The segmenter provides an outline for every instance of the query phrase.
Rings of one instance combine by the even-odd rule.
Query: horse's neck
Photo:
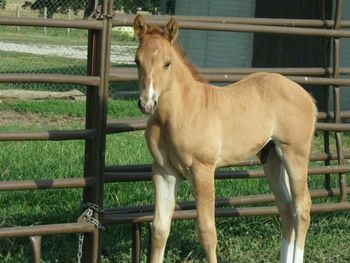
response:
[[[160,98],[157,112],[158,118],[165,122],[175,121],[175,119],[181,117],[186,111],[188,107],[193,107],[193,99],[198,99],[198,97],[202,91],[202,87],[204,84],[199,82],[193,77],[191,72],[187,69],[185,65],[180,64],[175,68],[169,85],[163,93]]]

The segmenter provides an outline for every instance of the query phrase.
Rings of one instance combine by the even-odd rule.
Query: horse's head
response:
[[[151,114],[156,110],[158,99],[165,87],[169,85],[172,68],[172,61],[175,54],[172,46],[176,38],[178,31],[178,22],[172,17],[164,28],[161,28],[157,26],[147,25],[141,15],[138,15],[134,21],[134,33],[139,42],[139,46],[135,56],[135,63],[137,64],[138,72],[140,97],[138,103],[140,108],[143,113]]]

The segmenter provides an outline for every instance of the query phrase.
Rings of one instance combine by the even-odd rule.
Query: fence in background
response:
[[[83,202],[86,208],[77,223],[0,228],[0,238],[20,236],[29,236],[33,247],[34,262],[40,262],[40,244],[41,236],[62,233],[83,233],[80,254],[82,262],[99,262],[101,257],[101,225],[132,223],[134,227],[133,238],[133,262],[140,262],[140,228],[142,223],[151,221],[153,217],[153,205],[122,208],[108,208],[103,210],[103,191],[104,183],[108,183],[151,180],[151,165],[111,166],[106,167],[104,158],[106,137],[109,134],[145,129],[146,119],[132,120],[107,121],[106,111],[107,107],[109,83],[117,81],[136,81],[137,77],[136,68],[110,68],[111,41],[112,27],[131,26],[135,15],[113,14],[113,0],[103,0],[101,11],[95,14],[95,19],[81,20],[0,17],[0,25],[9,26],[23,26],[76,28],[88,30],[87,74],[69,75],[52,73],[46,74],[0,73],[0,83],[50,83],[86,85],[86,129],[65,131],[50,131],[39,133],[0,133],[0,141],[19,140],[85,140],[84,176],[79,178],[27,181],[11,181],[1,182],[0,191],[70,188],[83,188]],[[315,84],[332,85],[334,94],[335,104],[334,111],[319,112],[317,129],[324,132],[324,153],[312,153],[310,161],[323,161],[326,165],[309,168],[309,175],[325,174],[325,188],[311,191],[312,198],[339,196],[339,202],[313,205],[312,212],[322,212],[350,210],[348,195],[350,191],[346,181],[346,173],[350,173],[350,164],[345,162],[350,156],[350,152],[343,151],[341,133],[350,130],[350,124],[342,123],[343,119],[350,118],[350,112],[340,112],[339,85],[350,86],[350,80],[340,77],[344,74],[350,74],[350,68],[339,67],[339,44],[341,38],[350,37],[350,31],[344,29],[350,28],[350,21],[342,21],[340,17],[342,1],[337,0],[334,20],[272,19],[193,17],[177,16],[181,28],[207,30],[272,33],[276,34],[313,35],[333,38],[334,58],[332,68],[268,68],[260,69],[248,68],[224,69],[210,68],[200,69],[201,73],[212,82],[234,82],[255,71],[268,71],[279,72],[302,84]],[[217,200],[216,216],[245,216],[278,214],[275,206],[267,206],[234,208],[226,206],[260,204],[273,201],[273,195],[244,196]],[[216,179],[249,179],[264,177],[262,170],[217,171]],[[196,217],[194,202],[189,201],[178,204],[173,219],[188,219]],[[146,16],[146,22],[162,25],[170,18],[166,16]],[[339,187],[333,190],[330,185],[330,174],[339,174]],[[330,151],[330,132],[335,132],[336,152]],[[241,163],[243,166],[257,165],[258,161]],[[331,164],[331,160],[337,160],[337,165]]]

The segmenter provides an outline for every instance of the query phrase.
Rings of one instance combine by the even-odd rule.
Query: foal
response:
[[[207,260],[211,263],[217,262],[216,255],[217,239],[215,225],[215,211],[214,170],[219,167],[236,164],[254,155],[258,155],[262,159],[266,177],[276,199],[282,223],[281,262],[302,262],[305,240],[310,221],[310,211],[311,201],[307,184],[307,173],[310,150],[314,131],[317,111],[313,99],[297,84],[279,74],[261,73],[252,74],[243,80],[224,88],[212,86],[202,79],[188,61],[175,41],[178,33],[178,23],[172,17],[164,28],[147,25],[139,14],[134,21],[134,32],[139,41],[139,45],[135,59],[138,69],[140,98],[138,104],[142,112],[150,115],[145,134],[149,149],[154,159],[152,168],[156,199],[154,220],[152,226],[152,241],[151,262],[162,262],[176,200],[176,194],[181,182],[185,177],[192,183],[196,201],[199,239],[205,251]]]

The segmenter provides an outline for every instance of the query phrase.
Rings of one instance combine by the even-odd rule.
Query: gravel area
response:
[[[43,55],[47,55],[63,57],[81,59],[87,59],[87,46],[71,46],[61,45],[45,44],[15,43],[1,42],[0,40],[0,51],[15,52],[21,52],[33,54]],[[134,59],[134,55],[138,45],[111,45],[111,62],[116,63],[128,64],[132,64]]]

